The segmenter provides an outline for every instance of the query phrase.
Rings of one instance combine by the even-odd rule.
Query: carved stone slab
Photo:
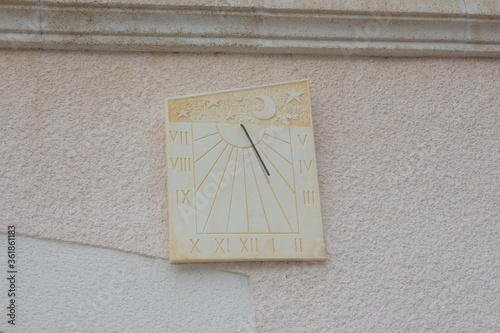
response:
[[[315,151],[308,81],[293,82],[192,96],[166,99],[166,125],[171,263],[197,262],[286,260],[324,260],[325,256]]]

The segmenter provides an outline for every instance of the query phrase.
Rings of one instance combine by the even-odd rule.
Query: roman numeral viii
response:
[[[170,158],[174,170],[178,170],[178,167],[180,171],[183,172],[191,171],[191,158],[175,158],[175,160],[172,158]]]

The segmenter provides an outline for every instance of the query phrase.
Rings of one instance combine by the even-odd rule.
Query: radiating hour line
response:
[[[290,186],[279,170],[270,159],[267,155],[263,149],[262,152],[266,158],[267,158],[270,163],[278,173],[283,180],[287,185],[293,193],[295,193],[294,189]],[[293,166],[292,167],[293,169]]]
[[[249,157],[252,169],[254,176],[255,181],[259,195],[263,210],[266,220],[269,231],[270,232],[271,232],[269,223],[265,209],[262,197],[258,184],[257,179],[254,168],[252,160],[250,156]]]
[[[278,152],[273,148],[265,142],[262,142],[265,144],[277,154],[290,164],[293,164],[289,161]]]
[[[266,173],[268,172],[267,167],[265,170],[264,168],[264,164],[259,163],[259,165],[265,176],[265,180],[266,179],[268,183],[270,183],[268,174]],[[258,150],[258,147],[255,147],[255,150]],[[261,160],[261,158],[259,155],[259,159]]]
[[[245,150],[242,150],[243,167],[244,175],[245,194],[246,208],[247,222],[247,226],[248,234],[250,231],[249,216],[248,209],[248,201],[247,188],[246,169],[245,164],[246,166],[245,157]]]
[[[223,142],[222,138],[221,140],[208,150],[193,163],[195,163],[199,161],[200,159],[206,155],[218,145],[222,142]]]
[[[235,161],[235,165],[233,173],[233,180],[231,192],[231,197],[230,201],[228,219],[226,229],[226,233],[228,233],[228,229],[230,220],[232,203],[233,198],[234,186],[236,173],[236,169],[238,157],[238,154],[239,150],[237,150],[236,153]]]
[[[279,206],[290,228],[292,233],[294,232],[294,231],[286,215],[278,198],[276,194],[272,185],[271,183],[270,186],[270,187]]]
[[[197,193],[207,178],[209,174],[210,174],[212,170],[218,162],[220,158],[229,145],[227,143],[226,146],[221,153],[215,162],[212,167],[206,175],[203,180],[200,184],[196,190]]]
[[[265,135],[266,135],[274,139],[276,139],[290,145],[290,142],[284,140],[271,135],[266,132]]]
[[[213,202],[208,216],[204,227],[202,233],[204,233],[207,226],[209,222],[210,217],[213,210],[213,208],[217,199],[220,188],[223,180],[230,160],[234,149],[232,146],[231,151],[227,162],[223,173],[217,190],[215,197]]]
[[[193,142],[195,142],[199,140],[201,140],[208,137],[212,136],[216,134],[218,134],[218,132],[216,132],[211,134],[210,134],[199,138],[194,140]]]

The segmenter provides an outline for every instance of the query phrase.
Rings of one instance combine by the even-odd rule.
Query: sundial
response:
[[[166,125],[170,247],[170,258],[173,263],[234,261],[303,260],[324,260],[325,256],[317,170],[308,81],[304,80],[249,88],[166,99]]]

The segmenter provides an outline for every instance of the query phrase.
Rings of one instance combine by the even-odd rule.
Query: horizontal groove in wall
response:
[[[42,5],[38,2],[20,1],[16,4],[0,2],[0,47],[72,50],[141,51],[170,52],[205,52],[302,54],[376,56],[473,56],[500,57],[500,17],[473,17],[454,14],[413,15],[369,13],[344,13],[321,11],[268,10],[243,8],[222,9],[193,7],[189,8],[154,6],[95,5],[86,3],[77,6],[73,3],[60,3],[49,1],[50,5]]]

